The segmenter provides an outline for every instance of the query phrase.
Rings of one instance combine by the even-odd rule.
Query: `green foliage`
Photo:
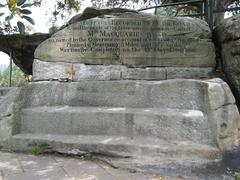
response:
[[[174,7],[164,7],[162,8],[157,8],[156,14],[158,15],[165,16],[175,16],[176,12],[176,8]]]
[[[18,21],[17,24],[20,34],[24,34],[25,30],[25,26],[22,22]]]
[[[0,17],[4,16],[5,14],[5,23],[2,24],[5,26],[1,26],[0,31],[4,31],[8,33],[10,33],[14,32],[12,27],[11,22],[12,21],[14,17],[19,18],[19,16],[21,20],[25,20],[32,24],[33,25],[35,24],[33,19],[30,17],[25,15],[33,14],[32,13],[29,9],[25,9],[25,8],[30,7],[34,4],[26,4],[27,1],[25,0],[5,0],[5,3],[7,4],[0,4],[0,8],[8,8],[9,12],[9,13],[4,12],[0,12]],[[26,29],[24,24],[22,21],[18,21],[17,24],[18,32],[19,30],[20,34],[24,34]],[[7,24],[9,29],[10,30],[6,30],[5,28]],[[16,29],[15,26],[14,28]]]
[[[12,86],[21,86],[25,84],[26,83],[26,79],[24,73],[15,65],[13,65],[12,72]],[[0,87],[6,87],[8,86],[9,76],[9,67],[7,68],[1,73],[0,74]]]
[[[90,160],[88,161],[93,160],[93,154],[89,152],[88,152],[84,154],[83,157],[85,160]]]
[[[49,28],[49,33],[52,34],[56,33],[59,29],[57,26],[53,26]]]
[[[21,6],[27,1],[25,0],[18,0],[17,5],[17,6]]]
[[[80,5],[86,2],[91,2],[93,6],[100,7],[98,8],[107,7],[111,7],[120,8],[118,7],[126,8],[139,9],[144,7],[148,7],[157,5],[171,3],[175,2],[188,1],[186,0],[89,0],[55,0],[57,1],[51,0],[53,4],[54,9],[52,13],[53,17],[51,21],[55,27],[57,20],[61,18],[61,20],[68,19],[70,15],[74,12],[78,12],[80,9]],[[6,32],[11,33],[19,32],[24,33],[25,28],[21,25],[25,25],[24,20],[32,25],[36,24],[33,20],[29,15],[32,13],[29,8],[33,6],[40,6],[43,0],[0,0],[0,33]],[[165,15],[178,15],[189,14],[189,12],[193,10],[193,8],[189,8],[186,4],[186,8],[182,6],[174,10],[171,8],[165,8],[165,10],[159,10],[158,14]],[[240,0],[215,0],[215,9],[222,9],[228,7],[228,6],[233,7],[240,7]],[[16,17],[23,23],[17,23],[17,26],[12,26],[10,22],[15,18]],[[5,10],[8,9],[10,13],[2,12],[1,10]],[[234,11],[233,14],[239,13],[239,11]]]
[[[32,149],[32,154],[38,156],[36,155],[40,155],[44,153],[45,147],[43,144],[37,144],[33,150]]]
[[[62,21],[64,19],[73,12],[77,12],[81,9],[80,8],[81,3],[79,3],[85,0],[57,0],[55,3],[54,7],[55,7],[54,11],[52,12],[53,18],[52,17],[51,22],[54,24],[51,26],[56,26],[56,23],[59,18],[61,18]]]
[[[80,2],[77,0],[65,0],[63,1],[57,1],[58,8],[66,9],[70,10],[72,9],[76,11],[78,11],[80,6]]]
[[[27,21],[33,25],[35,24],[34,20],[28,16],[23,15],[22,18],[26,19]]]
[[[240,171],[234,173],[234,178],[235,176],[236,180],[240,180]]]

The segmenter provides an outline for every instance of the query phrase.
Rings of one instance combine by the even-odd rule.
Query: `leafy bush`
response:
[[[236,180],[240,180],[240,171],[236,172],[235,171],[234,175],[236,179]]]
[[[89,160],[89,161],[93,160],[93,154],[89,152],[88,152],[84,154],[83,157],[85,160]]]
[[[34,20],[30,17],[28,16],[33,13],[28,9],[28,8],[32,6],[33,5],[29,3],[25,3],[28,1],[26,0],[5,0],[6,3],[4,4],[0,4],[0,8],[8,8],[9,12],[8,10],[9,13],[3,12],[5,11],[0,12],[0,17],[3,16],[5,16],[5,20],[4,27],[1,27],[1,30],[8,31],[6,32],[10,33],[14,32],[12,27],[11,22],[14,17],[16,17],[16,19],[21,19],[21,21],[19,20],[17,21],[17,25],[18,31],[22,34],[24,34],[26,29],[24,24],[22,21],[22,20],[26,20],[28,22],[33,25],[35,24]],[[5,29],[10,28],[7,30]]]
[[[32,154],[38,156],[36,155],[40,155],[44,153],[44,150],[45,148],[43,144],[37,144],[33,150],[32,149]]]
[[[25,84],[26,83],[26,79],[24,73],[15,65],[13,65],[12,72],[12,86],[21,86]],[[8,86],[9,76],[9,67],[2,71],[4,72],[0,73],[0,87],[6,87]]]

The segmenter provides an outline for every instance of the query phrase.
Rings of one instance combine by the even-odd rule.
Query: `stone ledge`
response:
[[[120,65],[88,65],[75,63],[53,62],[46,62],[35,59],[33,66],[33,80],[38,81],[55,80],[66,79],[71,81],[92,80],[98,80],[102,81],[113,80],[161,80],[182,78],[191,79],[197,79],[206,78],[210,77],[214,69],[209,67],[210,68],[193,68],[171,67],[157,67],[135,68],[130,68],[126,66]]]

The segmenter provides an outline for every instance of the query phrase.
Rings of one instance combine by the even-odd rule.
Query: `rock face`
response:
[[[0,140],[0,145],[1,149],[4,145],[2,144],[6,143],[13,134],[14,124],[13,126],[14,118],[14,105],[16,101],[16,97],[18,96],[19,89],[15,88],[8,89],[4,88],[1,88],[0,91]]]
[[[72,24],[55,34],[49,39],[39,45],[35,52],[35,58],[42,61],[57,62],[64,62],[99,65],[120,65],[145,67],[149,66],[192,67],[215,67],[215,55],[213,43],[210,41],[211,33],[206,23],[200,20],[185,18],[170,18],[132,13],[124,13],[118,16],[89,19]]]
[[[226,75],[229,85],[230,85],[237,100],[238,105],[240,108],[240,39],[239,41],[240,35],[239,29],[240,27],[240,15],[224,20],[220,25],[216,27],[215,32],[214,30],[215,39],[221,51],[222,65],[223,70]]]
[[[6,114],[1,116],[1,122],[4,122],[4,117],[14,119],[15,123],[13,134],[46,134],[85,135],[123,136],[135,138],[141,137],[150,137],[174,143],[186,142],[207,145],[225,150],[229,148],[238,141],[239,131],[239,116],[238,111],[235,105],[235,101],[227,84],[219,79],[215,79],[206,81],[196,80],[184,80],[150,81],[85,81],[73,83],[46,82],[32,83],[24,87],[9,91],[1,101],[1,107],[7,110]],[[12,95],[14,90],[15,93],[14,100]],[[10,98],[13,103],[8,103]],[[96,117],[99,121],[94,121]],[[1,136],[1,140],[6,139]],[[2,108],[0,112],[4,112]],[[121,121],[117,121],[120,117]],[[92,124],[95,128],[91,128]]]
[[[27,74],[32,74],[32,66],[34,58],[34,52],[38,45],[45,40],[51,36],[48,34],[41,34],[25,35],[15,34],[13,35],[0,35],[0,51],[2,51],[9,55],[10,55],[11,49],[13,53],[13,59],[15,64],[20,67],[23,72]]]
[[[160,80],[179,78],[195,78],[197,79],[210,77],[215,67],[215,52],[213,43],[211,41],[211,33],[206,23],[200,20],[188,18],[169,18],[136,13],[137,12],[128,12],[128,10],[115,9],[111,10],[98,10],[89,8],[81,15],[74,17],[69,26],[56,33],[50,38],[39,45],[35,52],[35,60],[33,66],[33,78],[35,81],[46,80],[53,80],[66,79],[71,81],[90,80]],[[103,16],[107,14],[112,16]]]
[[[28,151],[32,149],[38,144],[44,144],[46,150],[68,153],[75,152],[89,152],[120,157],[130,157],[137,160],[148,158],[149,162],[175,162],[174,168],[169,164],[170,172],[184,168],[191,169],[191,163],[195,163],[195,167],[221,159],[221,152],[231,151],[238,146],[240,121],[234,98],[227,84],[219,79],[205,80],[180,80],[152,81],[86,81],[66,83],[54,82],[44,82],[32,83],[24,87],[10,91],[1,101],[0,113],[0,146],[13,150]]]

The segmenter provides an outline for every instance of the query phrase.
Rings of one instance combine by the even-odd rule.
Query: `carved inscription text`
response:
[[[186,52],[194,53],[196,49],[195,45],[191,43],[182,35],[193,31],[193,28],[190,23],[186,23],[181,21],[171,20],[166,21],[152,20],[150,21],[146,19],[145,20],[123,19],[93,19],[73,24],[69,31],[68,34],[49,39],[49,43],[54,44],[61,44],[59,51],[63,53],[77,53],[81,56],[92,53],[97,55],[100,54],[103,56],[109,56],[117,58],[131,53],[134,58],[134,53],[141,54],[149,53],[153,55],[156,54],[163,56],[186,56]]]

